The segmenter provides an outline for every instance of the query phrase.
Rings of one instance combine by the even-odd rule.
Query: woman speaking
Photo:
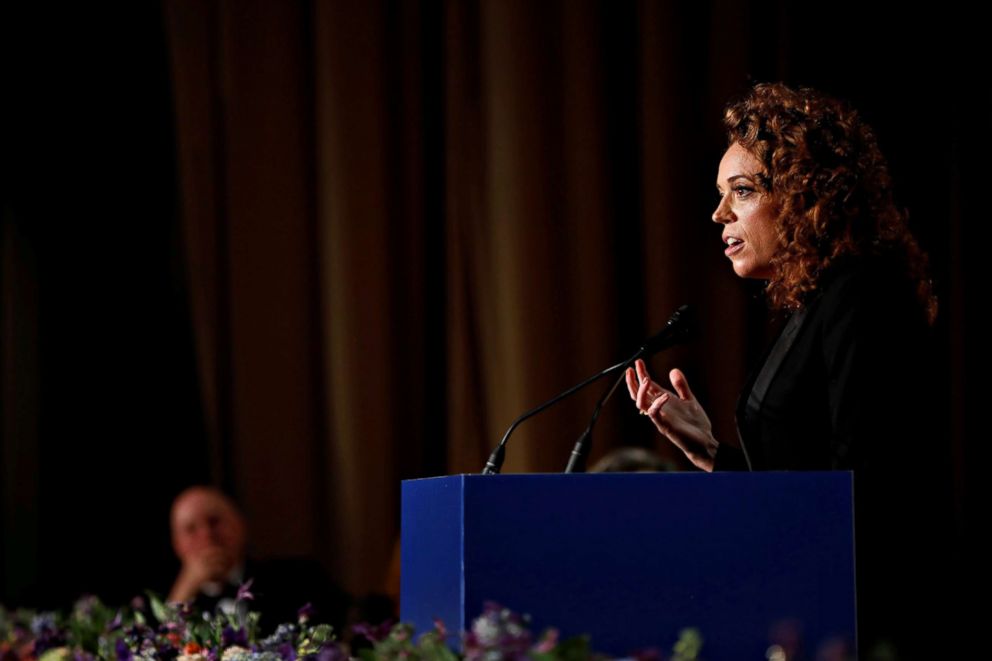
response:
[[[788,321],[743,389],[736,410],[739,446],[714,437],[710,422],[681,369],[670,370],[671,390],[654,381],[642,360],[626,373],[629,392],[640,412],[695,465],[705,471],[738,470],[854,470],[855,484],[859,637],[863,644],[880,636],[893,641],[912,626],[925,625],[926,604],[913,603],[920,568],[905,572],[903,560],[914,557],[920,539],[933,534],[919,526],[929,505],[913,484],[925,478],[927,445],[934,442],[929,391],[932,386],[930,331],[936,317],[936,302],[927,273],[927,259],[907,229],[906,214],[895,205],[888,170],[871,128],[845,103],[808,88],[793,89],[779,83],[758,84],[726,108],[723,119],[729,145],[719,165],[716,186],[720,198],[711,219],[719,226],[726,256],[738,276],[766,280],[765,296],[772,309],[789,312]]]

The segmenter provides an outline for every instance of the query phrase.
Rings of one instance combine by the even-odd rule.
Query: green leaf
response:
[[[589,639],[588,635],[583,635],[567,639],[559,643],[551,652],[554,658],[564,661],[585,661],[589,659],[593,656],[590,650]]]
[[[692,628],[685,628],[680,631],[679,638],[673,648],[673,652],[672,661],[694,661],[699,658],[699,655],[703,646],[703,639],[698,629]]]
[[[334,630],[332,626],[328,624],[321,624],[312,628],[310,632],[310,637],[315,643],[320,644],[333,641],[335,639]]]
[[[164,602],[154,593],[148,590],[147,594],[153,615],[159,623],[165,623],[171,618],[172,610],[164,604]]]
[[[68,647],[57,647],[59,648],[54,648],[47,651],[39,657],[38,661],[67,661],[72,658]]]
[[[257,612],[248,612],[246,619],[245,627],[249,643],[254,645],[257,641],[257,635],[261,613]]]

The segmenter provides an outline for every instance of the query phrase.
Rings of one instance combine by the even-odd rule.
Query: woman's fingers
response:
[[[652,383],[649,379],[642,379],[636,395],[635,401],[638,408],[642,411],[646,411],[650,405],[654,397],[653,393],[650,392]]]
[[[661,395],[672,395],[651,379],[644,361],[639,358],[635,363],[634,369],[628,368],[626,375],[628,390],[642,414],[647,414],[650,407]]]
[[[626,381],[631,399],[636,401],[637,397],[638,385],[636,376],[633,368],[628,367],[626,371]]]
[[[652,415],[652,411],[657,411],[672,397],[676,396],[680,399],[686,401],[692,400],[693,396],[684,373],[678,369],[670,370],[670,376],[675,392],[670,392],[653,381],[647,369],[646,364],[642,359],[637,359],[633,368],[629,368],[624,372],[629,394],[642,414]]]
[[[668,402],[670,396],[668,393],[664,393],[657,398],[656,398],[647,411],[647,415],[652,418],[652,420],[657,422],[656,416],[664,405]]]
[[[669,421],[663,416],[662,409],[670,399],[671,395],[666,392],[653,401],[649,408],[645,413],[655,426],[659,432],[677,445],[677,439],[669,435],[671,431]]]
[[[718,445],[712,434],[712,426],[706,413],[694,398],[684,373],[677,369],[672,369],[669,375],[675,392],[667,390],[651,380],[644,365],[640,361],[636,366],[636,373],[640,380],[635,399],[641,412],[649,417],[657,430],[683,452],[693,464],[705,470],[712,470],[712,458]],[[627,377],[629,390],[635,383],[629,371]]]
[[[641,382],[650,381],[651,378],[647,370],[646,365],[643,359],[637,359],[635,362],[636,372],[638,377]]]
[[[689,400],[693,399],[693,396],[684,373],[680,370],[676,368],[670,371],[670,379],[673,387],[681,400]]]

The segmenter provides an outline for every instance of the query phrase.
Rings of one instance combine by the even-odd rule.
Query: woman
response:
[[[711,220],[720,225],[725,252],[738,276],[767,280],[766,297],[772,308],[790,312],[788,322],[743,390],[736,409],[740,448],[714,437],[710,421],[680,369],[670,370],[671,391],[653,380],[642,360],[626,373],[629,392],[640,412],[695,465],[704,470],[855,470],[858,613],[862,649],[878,638],[898,641],[902,632],[922,631],[931,626],[925,603],[905,594],[907,584],[932,597],[934,585],[920,585],[935,550],[925,542],[941,543],[932,526],[937,519],[927,462],[934,437],[928,392],[932,385],[930,334],[937,307],[926,271],[926,259],[907,229],[906,214],[895,206],[887,168],[871,130],[849,105],[807,88],[795,90],[781,84],[759,84],[725,109],[724,120],[729,145],[719,165],[717,188],[720,200]],[[907,575],[899,561],[917,564]]]
[[[807,88],[793,90],[781,84],[758,84],[742,99],[727,106],[724,118],[729,146],[720,163],[717,184],[720,201],[711,219],[721,226],[725,252],[738,276],[767,280],[766,296],[773,308],[791,311],[790,319],[739,401],[737,418],[741,448],[718,441],[683,372],[671,370],[672,392],[653,380],[642,360],[626,374],[629,391],[639,410],[697,466],[705,470],[872,468],[879,462],[891,467],[894,448],[879,447],[878,436],[904,432],[914,437],[920,416],[906,413],[920,407],[912,385],[919,385],[919,364],[913,360],[927,343],[937,307],[926,272],[926,258],[906,228],[906,215],[895,206],[887,168],[870,128],[844,103]]]

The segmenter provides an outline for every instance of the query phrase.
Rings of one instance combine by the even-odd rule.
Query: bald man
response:
[[[174,501],[171,513],[171,531],[173,548],[181,563],[181,569],[169,594],[169,601],[195,601],[200,593],[217,599],[223,593],[226,585],[239,585],[244,579],[246,539],[246,526],[242,514],[228,497],[217,489],[210,487],[196,486],[183,491]]]
[[[260,624],[264,631],[271,631],[277,624],[296,622],[298,609],[310,602],[316,611],[316,621],[333,624],[338,632],[342,632],[351,603],[350,596],[329,580],[318,564],[310,558],[286,558],[258,561],[247,554],[247,527],[244,516],[232,500],[217,488],[206,486],[194,486],[182,491],[173,502],[171,517],[172,546],[182,565],[167,599],[174,602],[190,602],[203,612],[218,609],[233,612],[238,586],[252,579],[251,593],[255,596],[250,610],[262,613]]]

